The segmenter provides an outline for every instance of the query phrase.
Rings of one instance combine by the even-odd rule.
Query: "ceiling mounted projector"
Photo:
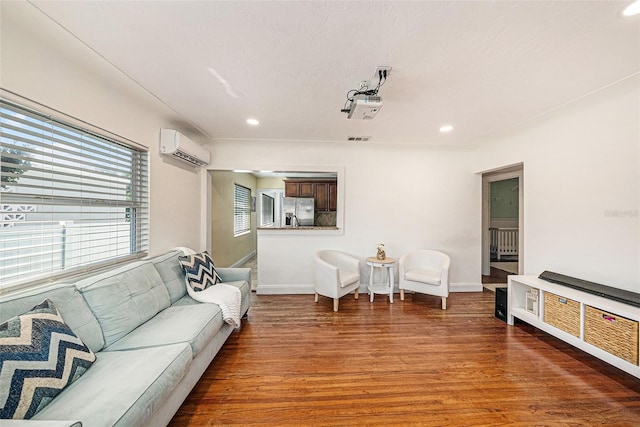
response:
[[[378,78],[378,84],[372,89],[369,88],[370,82],[367,80],[361,82],[359,88],[347,91],[347,99],[344,106],[340,111],[347,114],[347,119],[372,120],[378,113],[382,106],[382,98],[378,96],[378,92],[381,87],[386,81],[391,69],[391,66],[378,66],[375,73]]]
[[[356,95],[350,105],[348,113],[348,119],[359,119],[370,120],[374,118],[382,107],[382,98],[379,96]]]

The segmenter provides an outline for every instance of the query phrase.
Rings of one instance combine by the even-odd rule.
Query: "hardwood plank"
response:
[[[440,310],[440,298],[408,294],[404,303],[398,299],[392,304],[378,294],[372,304],[365,298],[342,297],[339,312],[334,313],[331,299],[321,297],[316,305],[313,295],[254,295],[253,305],[241,331],[232,335],[172,420],[170,426],[267,425],[289,426],[382,425],[424,426],[573,425],[640,426],[640,380],[524,323],[511,327],[493,316],[494,292],[450,294],[447,311]]]

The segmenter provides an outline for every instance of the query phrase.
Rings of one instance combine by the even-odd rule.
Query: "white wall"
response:
[[[198,249],[204,244],[200,228],[201,220],[201,181],[197,170],[187,165],[160,157],[158,153],[158,138],[160,127],[176,128],[188,133],[188,129],[180,128],[174,113],[93,52],[47,18],[26,2],[1,2],[1,33],[2,45],[0,71],[2,87],[25,97],[134,141],[150,148],[150,255],[160,254],[176,246],[187,246]]]
[[[331,236],[316,234],[299,237],[258,234],[259,287],[277,285],[310,287],[313,282],[313,254],[316,250],[330,248],[342,250],[363,258],[375,255],[377,242],[385,243],[388,256],[397,257],[408,251],[423,248],[440,249],[452,257],[451,280],[454,287],[480,290],[480,234],[481,206],[480,199],[481,177],[473,173],[468,150],[401,146],[395,147],[371,144],[317,144],[311,143],[247,141],[214,141],[211,146],[213,157],[212,169],[298,170],[300,166],[335,166],[344,168],[344,234]]]
[[[640,293],[640,229],[639,225],[640,189],[640,78],[635,76],[522,126],[508,133],[484,142],[477,147],[474,168],[478,172],[524,161],[524,263],[525,274],[537,274],[548,270]]]
[[[307,288],[312,281],[312,253],[319,248],[339,248],[363,258],[374,254],[376,242],[385,242],[389,256],[398,256],[406,251],[422,247],[439,248],[452,256],[451,282],[460,289],[480,282],[480,175],[476,173],[524,162],[524,274],[536,274],[549,270],[636,292],[640,291],[640,228],[639,224],[640,192],[640,89],[637,76],[579,100],[506,133],[483,142],[474,148],[454,149],[341,144],[316,146],[312,143],[292,143],[217,141],[213,142],[214,168],[271,169],[277,166],[314,165],[336,165],[345,167],[345,219],[343,236],[321,236],[298,238],[269,236],[258,241],[259,262],[264,262],[260,285],[301,285]]]
[[[284,239],[274,243],[270,261],[280,267],[272,282],[311,283],[310,255],[317,248],[335,247],[363,257],[374,254],[376,242],[385,242],[389,257],[422,247],[441,249],[452,256],[451,283],[479,286],[481,210],[479,172],[524,161],[524,187],[525,273],[536,274],[547,269],[639,292],[640,274],[640,230],[638,217],[640,180],[639,84],[637,76],[479,145],[476,149],[453,149],[368,145],[218,141],[211,144],[214,161],[211,169],[272,169],[276,166],[331,165],[345,167],[345,218],[343,235],[301,239],[290,246]],[[193,168],[159,157],[157,149],[158,132],[161,127],[174,127],[201,141],[175,114],[26,2],[0,2],[2,47],[0,69],[2,87],[149,147],[151,167],[151,254],[157,254],[179,245],[202,249],[207,237],[203,225],[203,179]]]
[[[257,225],[257,212],[251,212],[251,229],[249,233],[234,237],[234,217],[235,183],[250,189],[252,198],[256,196],[256,178],[250,174],[225,171],[223,172],[211,172],[211,251],[211,255],[217,267],[228,267],[241,264],[248,258],[252,258],[256,253]]]

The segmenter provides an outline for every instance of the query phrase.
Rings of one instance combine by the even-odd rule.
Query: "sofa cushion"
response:
[[[64,320],[79,338],[94,352],[100,351],[104,346],[104,340],[101,327],[82,295],[78,291],[74,285],[66,284],[60,284],[32,290],[28,290],[5,295],[0,298],[0,322],[26,312],[47,298],[53,302]]]
[[[76,380],[88,370],[96,359],[94,354],[73,332],[65,322],[51,300],[47,299],[34,307],[28,312],[10,319],[0,325],[0,389],[0,418],[29,419],[45,407],[67,386]]]
[[[169,294],[158,272],[151,262],[136,262],[101,274],[97,274],[77,282],[76,285],[82,294],[101,325],[105,342],[105,346],[109,346],[154,316],[161,310],[170,305]]]
[[[185,272],[186,276],[188,282],[195,291],[201,291],[222,281],[217,272],[212,259],[207,251],[190,255],[181,256],[178,258],[182,267]]]
[[[36,415],[34,419],[48,420],[81,419],[84,426],[142,426],[172,393],[188,369],[192,358],[190,346],[186,344],[177,344],[168,346],[126,351],[104,352],[97,353],[97,361],[85,375],[66,389],[48,406]]]
[[[178,259],[178,257],[183,253],[179,251],[174,251],[167,254],[151,259],[150,260],[154,265],[167,288],[170,298],[171,305],[181,298],[186,294],[185,281],[185,273]]]
[[[104,350],[108,351],[125,350],[158,346],[179,343],[187,343],[191,346],[194,357],[198,354],[203,347],[212,339],[224,324],[221,310],[217,304],[199,304],[191,306],[172,306],[160,312],[150,320]]]
[[[441,276],[440,272],[424,269],[413,269],[405,272],[405,279],[413,281],[420,282],[436,286],[439,286],[441,282]]]

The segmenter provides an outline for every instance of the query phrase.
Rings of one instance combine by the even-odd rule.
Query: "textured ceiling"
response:
[[[453,145],[476,143],[493,134],[499,133],[630,75],[640,72],[640,17],[623,18],[620,13],[628,1],[434,1],[422,2],[290,1],[286,2],[230,1],[35,1],[31,3],[211,138],[313,141],[345,141],[348,136],[372,136],[372,142]],[[374,69],[381,64],[394,67],[380,93],[384,107],[373,121],[348,120],[341,111],[348,90],[356,88],[361,80],[374,80]],[[437,129],[446,122],[455,126],[453,133],[441,134]],[[249,116],[261,120],[260,126],[250,127],[244,122]]]

